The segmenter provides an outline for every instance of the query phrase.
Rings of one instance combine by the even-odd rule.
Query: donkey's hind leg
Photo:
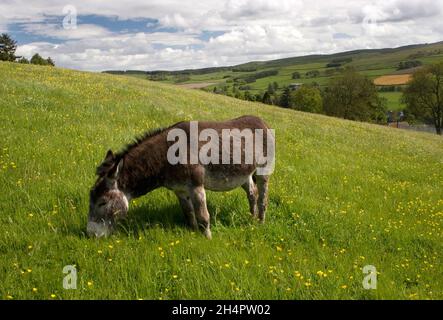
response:
[[[255,177],[257,182],[258,194],[258,217],[260,222],[264,224],[265,218],[265,216],[268,203],[268,190],[269,176],[265,175],[256,175]]]
[[[194,230],[198,230],[198,226],[196,218],[194,212],[194,208],[191,199],[190,194],[183,192],[175,192],[179,201],[180,205],[185,216],[187,222],[190,227]]]
[[[203,229],[203,233],[208,239],[212,238],[210,227],[210,218],[206,203],[206,197],[205,190],[203,186],[198,186],[196,187],[192,187],[190,191],[192,203],[194,208],[195,215],[198,223]]]
[[[242,185],[242,187],[245,191],[246,192],[249,203],[250,211],[251,215],[255,218],[257,217],[257,200],[258,194],[257,187],[251,175],[246,183]]]

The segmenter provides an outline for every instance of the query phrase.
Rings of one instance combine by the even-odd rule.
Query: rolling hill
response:
[[[330,79],[340,73],[336,68],[352,67],[373,80],[388,75],[399,74],[398,67],[401,62],[410,61],[419,61],[424,65],[443,61],[443,41],[432,44],[413,45],[396,48],[359,50],[328,55],[313,55],[268,61],[252,62],[230,67],[211,68],[175,71],[149,71],[149,75],[165,74],[160,80],[167,83],[178,83],[197,88],[205,87],[208,91],[213,90],[214,86],[227,86],[231,91],[236,79],[243,79],[264,71],[278,71],[276,75],[262,77],[253,82],[240,84],[236,87],[246,89],[252,93],[256,93],[266,90],[270,83],[277,82],[281,88],[295,82],[306,84],[316,83],[322,87],[326,86]],[[388,106],[390,110],[399,110],[404,108],[400,101],[401,93],[397,92],[383,92],[379,94],[388,100]],[[407,76],[396,77],[393,82],[390,78],[378,80],[381,85],[404,85],[407,81]],[[146,79],[148,73],[141,71],[129,71],[125,72],[111,71],[112,72]],[[302,78],[296,79],[292,78],[293,72],[298,72]],[[414,68],[407,70],[402,70],[401,73],[412,73]],[[318,74],[306,75],[309,71],[318,71]]]
[[[438,136],[308,114],[165,84],[121,76],[80,72],[55,68],[0,62],[0,299],[337,299],[443,299],[442,240],[443,194],[443,140]],[[258,225],[249,218],[247,201],[243,190],[221,193],[208,193],[209,210],[212,216],[212,242],[187,229],[174,194],[162,189],[131,202],[129,220],[121,226],[119,232],[107,239],[89,239],[85,235],[89,199],[88,192],[94,181],[95,167],[100,163],[108,149],[118,150],[135,136],[149,129],[168,125],[181,120],[228,119],[245,114],[259,115],[276,130],[276,169],[270,183],[270,202],[266,224]],[[365,290],[361,284],[365,276],[361,269],[367,265],[374,265],[378,272],[377,290]],[[78,271],[77,290],[63,290],[63,267],[67,265],[75,266]],[[286,73],[302,66],[286,67]]]

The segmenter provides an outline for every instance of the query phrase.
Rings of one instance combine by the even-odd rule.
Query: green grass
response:
[[[443,141],[441,137],[291,111],[279,108],[127,77],[88,73],[45,67],[0,63],[0,295],[4,299],[216,299],[443,299],[442,245],[443,185]],[[132,202],[130,218],[115,235],[107,239],[89,239],[85,235],[88,207],[88,192],[94,181],[94,172],[108,148],[117,150],[143,131],[183,120],[227,119],[246,114],[261,115],[276,130],[277,148],[276,169],[270,183],[270,202],[266,224],[260,226],[249,218],[247,201],[242,189],[224,193],[208,192],[208,203],[212,218],[213,241],[208,241],[200,234],[190,232],[186,227],[175,196],[163,188]],[[78,268],[78,290],[63,290],[63,266],[73,264]],[[364,265],[374,265],[379,273],[377,290],[365,290],[362,286]]]
[[[402,94],[402,92],[382,92],[378,94],[381,96],[379,97],[383,97],[387,99],[387,110],[392,111],[400,111],[405,109],[405,105],[401,102]]]

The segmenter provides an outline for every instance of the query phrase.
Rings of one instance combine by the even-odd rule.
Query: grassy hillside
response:
[[[208,83],[207,90],[211,90],[216,86],[227,85],[230,89],[233,84],[232,80],[239,77],[243,77],[267,70],[278,70],[277,75],[259,79],[255,82],[247,84],[251,93],[258,93],[267,89],[269,83],[277,82],[281,88],[295,82],[296,83],[310,84],[314,82],[325,87],[331,79],[339,74],[334,67],[327,67],[330,62],[341,61],[341,68],[352,67],[373,80],[384,75],[395,74],[400,62],[417,60],[425,65],[443,61],[443,42],[431,44],[408,46],[392,49],[359,50],[328,55],[314,55],[259,62],[252,62],[232,67],[213,68],[209,70],[203,69],[181,71],[190,73],[189,80],[182,83]],[[401,102],[399,93],[380,92],[380,95],[388,99],[388,110],[401,110],[405,107]],[[168,74],[163,82],[172,83],[177,80],[176,73]],[[318,71],[320,75],[312,77],[305,76],[308,71]],[[147,75],[140,73],[132,74],[127,75],[146,79]],[[299,72],[302,77],[294,80],[291,75],[295,72]],[[255,71],[240,72],[241,69]]]
[[[443,299],[442,245],[443,186],[443,139],[430,134],[409,132],[293,111],[127,77],[88,73],[45,67],[5,63],[0,63],[0,298],[5,299],[92,299],[188,299],[192,298],[265,299]],[[259,225],[249,219],[247,200],[242,189],[221,193],[208,192],[209,209],[212,215],[212,242],[187,229],[175,196],[164,188],[132,202],[129,219],[117,234],[107,239],[89,239],[85,235],[88,207],[88,192],[94,181],[95,168],[102,160],[108,147],[117,150],[143,131],[183,120],[226,119],[245,114],[261,115],[276,131],[277,149],[276,169],[270,184],[270,201],[267,224]],[[78,290],[63,290],[63,266],[75,264],[78,270]],[[365,290],[362,286],[364,265],[374,265],[379,273],[377,290]]]

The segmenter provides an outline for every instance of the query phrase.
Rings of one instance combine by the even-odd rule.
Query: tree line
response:
[[[17,42],[13,39],[8,35],[8,34],[4,33],[0,35],[0,61],[18,62],[18,63],[42,65],[55,66],[55,63],[51,57],[45,58],[41,57],[37,52],[32,56],[30,60],[29,60],[24,57],[15,55],[17,47]]]
[[[317,113],[354,120],[373,122],[380,123],[386,121],[386,101],[378,96],[377,89],[371,80],[357,73],[354,69],[348,68],[338,77],[331,79],[327,87],[323,89],[316,83],[302,85],[296,88],[289,86],[285,86],[280,88],[277,82],[270,83],[264,92],[253,93],[248,90],[239,90],[246,88],[234,86],[231,92],[227,86],[222,86],[214,87],[213,92],[228,95],[245,100],[261,102],[267,104],[280,106],[306,112]]]
[[[222,94],[245,100],[261,102],[267,104],[293,109],[305,112],[316,113],[357,121],[385,124],[388,119],[387,100],[379,95],[380,90],[369,77],[359,74],[354,68],[345,68],[340,75],[331,79],[326,87],[322,88],[316,83],[302,85],[295,88],[288,86],[280,88],[277,82],[270,83],[265,91],[253,93],[249,86],[233,86],[232,91],[227,85],[217,86],[212,89],[213,93]],[[416,123],[432,124],[435,128],[437,134],[442,135],[443,117],[443,62],[421,68],[414,73],[412,79],[405,88],[389,88],[389,91],[402,91],[402,101],[406,106],[404,112],[405,120],[411,124]]]

